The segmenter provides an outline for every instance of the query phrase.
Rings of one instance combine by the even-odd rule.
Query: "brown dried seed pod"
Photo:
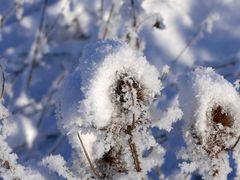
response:
[[[10,163],[7,161],[3,161],[5,160],[0,159],[0,166],[2,166],[4,168],[9,170],[10,168]]]
[[[133,139],[133,131],[137,128],[148,123],[148,120],[144,114],[146,114],[146,110],[144,108],[146,99],[144,90],[145,91],[142,84],[133,76],[131,72],[123,71],[125,72],[116,72],[116,80],[110,88],[112,103],[116,105],[116,112],[109,125],[106,128],[105,135],[107,140],[110,136],[111,141],[113,141],[116,146],[114,146],[99,159],[96,162],[97,166],[101,168],[100,171],[103,172],[104,176],[110,178],[115,172],[119,173],[123,172],[127,173],[129,170],[128,164],[124,156],[129,153],[132,155],[134,166],[136,171],[139,172],[141,171],[138,150]],[[137,116],[132,112],[132,108],[138,109],[139,113]],[[125,137],[128,137],[128,140],[126,141]]]
[[[212,108],[211,115],[209,118],[210,132],[204,144],[203,145],[203,149],[212,157],[217,157],[220,152],[228,150],[230,148],[228,142],[226,141],[230,139],[228,138],[234,138],[236,137],[235,133],[231,128],[233,125],[233,119],[230,115],[226,113],[220,105],[216,107]]]
[[[224,114],[223,110],[221,106],[217,106],[217,108],[213,109],[212,112],[212,121],[216,123],[220,123],[225,127],[232,127],[233,123],[233,121],[231,117],[225,113]]]
[[[138,103],[142,103],[146,100],[145,95],[144,89],[140,82],[137,81],[136,78],[135,78],[127,73],[126,72],[122,73],[117,72],[116,75],[118,78],[115,84],[111,87],[113,90],[114,91],[112,100],[121,106],[128,101],[125,98],[126,93],[133,90],[136,91],[136,98]],[[129,90],[126,90],[127,89]]]
[[[110,172],[115,172],[120,173],[127,172],[126,165],[126,164],[122,159],[123,153],[122,146],[118,147],[111,147],[109,151],[104,154],[101,159],[97,159],[95,163],[99,168],[102,173],[104,178],[111,178],[112,174],[107,174]]]
[[[233,138],[237,139],[236,140],[237,143],[238,141],[237,136],[235,131],[232,129],[234,122],[232,117],[227,113],[226,113],[220,105],[217,106],[211,109],[210,116],[209,115],[207,116],[208,120],[209,132],[206,137],[202,137],[196,133],[195,127],[193,124],[190,129],[191,135],[194,140],[196,145],[198,146],[202,146],[203,149],[207,152],[209,156],[213,158],[217,158],[219,153],[223,151],[227,151],[233,147],[234,147],[234,144],[229,144],[229,142],[227,142]]]

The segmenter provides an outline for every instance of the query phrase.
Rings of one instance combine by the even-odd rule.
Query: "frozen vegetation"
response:
[[[236,0],[203,1],[187,0],[71,0],[0,0],[0,179],[13,180],[46,180],[65,179],[70,180],[111,179],[144,180],[142,179],[196,180],[200,179],[215,180],[240,179],[240,50],[240,18],[239,14],[240,2]]]

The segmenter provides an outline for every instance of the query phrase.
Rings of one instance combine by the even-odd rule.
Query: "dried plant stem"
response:
[[[91,161],[91,160],[86,149],[79,133],[78,131],[78,138],[80,142],[84,153],[91,168],[94,174],[99,178],[101,178],[101,175],[100,174],[96,169]]]
[[[100,19],[103,20],[103,16],[104,4],[104,0],[101,0],[100,13]]]
[[[175,59],[174,62],[175,63],[178,61],[188,48],[191,46],[194,41],[198,36],[202,30],[203,26],[201,25],[193,35],[191,38],[180,52]]]
[[[13,3],[15,4],[11,5],[1,17],[0,20],[0,28],[4,28],[3,27],[6,21],[14,12],[18,7],[19,9],[19,4]]]
[[[198,38],[199,35],[202,31],[205,26],[205,25],[211,14],[214,8],[214,4],[211,9],[208,13],[206,17],[203,21],[197,28],[196,32],[195,32],[187,43],[179,53],[176,57],[173,62],[174,64],[177,63],[182,56],[191,46],[195,40],[197,38]]]
[[[30,85],[32,78],[33,71],[35,64],[36,66],[37,57],[36,57],[39,50],[38,44],[39,46],[41,39],[41,37],[44,25],[44,19],[47,6],[48,2],[48,0],[45,0],[43,5],[42,14],[41,12],[41,17],[39,25],[38,32],[36,39],[36,41],[34,42],[36,46],[34,47],[32,61],[31,61],[29,73],[27,79],[27,80],[26,88],[27,90]]]
[[[5,78],[2,66],[0,64],[0,69],[1,73],[0,71],[3,81],[3,82],[1,86],[2,86],[0,94],[0,100],[3,96],[5,85]]]
[[[139,172],[141,171],[140,163],[138,158],[137,149],[136,151],[136,146],[133,142],[132,137],[131,135],[128,141],[129,145],[129,146],[131,150],[131,153],[133,158],[136,171]]]
[[[60,11],[55,19],[53,23],[48,29],[46,33],[46,37],[49,37],[51,33],[52,33],[61,17],[61,15],[65,10],[68,6],[70,4],[71,0],[66,0],[66,1],[62,7],[61,7]]]
[[[114,8],[114,4],[112,4],[111,7],[109,15],[107,20],[106,25],[104,30],[103,39],[107,39],[106,38],[108,31],[108,27],[113,14]]]
[[[52,147],[49,147],[51,148],[47,151],[46,155],[49,155],[54,153],[58,150],[61,145],[62,143],[63,145],[64,139],[65,139],[63,135],[60,135],[57,139],[55,143],[54,143]]]
[[[234,145],[230,148],[227,150],[233,150],[239,142],[240,138],[240,135]]]
[[[134,0],[131,0],[132,11],[133,15],[133,20],[132,25],[136,32],[137,32],[137,18],[135,10],[135,4]]]
[[[134,142],[133,143],[133,138],[132,131],[135,127],[135,114],[133,114],[133,122],[131,127],[130,125],[127,131],[127,132],[129,135],[130,136],[128,140],[128,143],[131,151],[132,157],[134,161],[134,165],[137,172],[140,172],[141,170],[140,163],[137,152],[136,146]]]

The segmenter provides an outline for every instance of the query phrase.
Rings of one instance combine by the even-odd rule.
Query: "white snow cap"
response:
[[[187,79],[184,79],[185,83],[180,83],[180,96],[179,98],[181,107],[184,112],[184,119],[188,121],[196,120],[196,128],[202,133],[206,132],[208,122],[206,122],[207,118],[207,112],[213,108],[219,105],[221,106],[225,113],[229,113],[229,114],[235,121],[239,121],[240,113],[239,109],[240,107],[240,98],[238,94],[233,85],[218,74],[211,68],[201,68],[201,67],[188,74]],[[233,123],[239,126],[239,122]]]
[[[239,95],[232,84],[230,83],[217,73],[211,68],[205,68],[199,67],[192,72],[188,73],[186,77],[182,76],[179,80],[180,92],[179,99],[180,105],[184,113],[183,119],[186,121],[184,132],[184,136],[187,146],[185,150],[181,152],[181,157],[186,160],[190,160],[190,163],[183,162],[180,166],[183,172],[189,174],[197,169],[204,179],[227,179],[227,175],[231,172],[228,153],[228,150],[239,151],[239,145],[240,113],[239,109],[240,107],[240,99]]]
[[[155,142],[155,140],[149,131],[151,124],[150,107],[153,106],[153,102],[163,87],[160,76],[162,75],[154,66],[150,65],[142,53],[132,49],[125,43],[113,40],[107,40],[88,45],[85,49],[78,68],[71,75],[66,78],[62,89],[59,94],[58,107],[59,124],[64,133],[67,133],[70,143],[74,150],[76,156],[72,158],[79,168],[77,172],[91,176],[93,175],[88,163],[90,159],[96,167],[96,172],[99,171],[101,176],[108,176],[113,178],[126,175],[125,172],[129,175],[138,173],[142,176],[146,176],[147,172],[154,166],[163,162],[164,149]],[[147,158],[142,156],[146,149],[154,149]],[[111,166],[109,162],[105,161],[106,157],[116,158],[116,161]],[[138,157],[138,161],[134,163],[133,154]],[[86,151],[89,158],[86,158]],[[87,168],[79,169],[83,166]],[[124,171],[124,174],[118,172]]]
[[[94,72],[92,80],[85,86],[81,89],[87,93],[85,93],[86,99],[81,103],[80,110],[82,113],[86,112],[86,109],[90,111],[88,115],[92,115],[92,123],[99,127],[103,127],[107,125],[110,121],[114,107],[111,101],[110,97],[110,88],[116,80],[116,73],[120,72],[128,71],[135,77],[137,81],[141,82],[145,89],[149,90],[153,96],[160,93],[160,91],[163,87],[159,78],[159,72],[154,66],[150,65],[146,59],[141,53],[136,51],[132,49],[127,45],[123,43],[115,41],[113,45],[109,44],[104,44],[100,47],[95,49],[96,54],[105,52],[111,50],[109,54],[105,56],[99,64],[97,70]]]

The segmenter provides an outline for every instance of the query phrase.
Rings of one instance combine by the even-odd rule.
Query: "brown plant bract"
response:
[[[231,149],[234,145],[230,147],[229,146],[227,140],[227,139],[232,138],[236,138],[236,134],[230,129],[230,131],[227,131],[227,127],[228,129],[232,127],[234,122],[233,121],[232,117],[224,111],[223,112],[223,108],[219,105],[213,108],[212,108],[210,116],[206,116],[208,117],[209,130],[210,130],[208,137],[201,137],[196,133],[194,129],[196,127],[192,126],[191,128],[191,132],[192,136],[195,141],[196,145],[200,145],[208,154],[211,158],[217,158],[219,153],[223,151],[227,151]],[[203,139],[206,139],[204,143]],[[220,125],[221,126],[223,127],[221,129]],[[239,141],[238,139],[237,142]]]
[[[0,159],[0,167],[1,167],[7,170],[11,171],[11,167],[9,161]],[[22,180],[18,177],[14,177],[13,180]]]
[[[237,137],[235,133],[230,129],[230,131],[226,131],[228,130],[226,129],[232,128],[234,122],[232,117],[224,111],[222,107],[219,105],[211,109],[210,115],[211,116],[207,115],[209,128],[210,132],[209,131],[208,137],[200,137],[196,132],[194,125],[191,126],[191,130],[190,131],[192,136],[195,141],[195,144],[202,147],[207,153],[211,158],[218,158],[218,154],[223,151],[227,151],[233,149],[240,139],[238,138],[236,142],[233,146],[229,147],[227,140],[227,139],[231,138],[235,138]],[[218,168],[214,166],[211,173],[213,177],[215,177],[219,174],[219,170]],[[203,139],[207,139],[204,142]]]
[[[232,117],[225,112],[224,112],[222,107],[221,106],[217,106],[217,107],[212,109],[210,120],[210,133],[207,138],[207,140],[203,147],[206,151],[211,157],[215,157],[217,158],[219,153],[223,151],[225,151],[229,149],[229,145],[227,145],[226,138],[229,137],[234,138],[235,136],[235,134],[231,131],[227,131],[227,128],[231,128],[233,124],[233,120]],[[220,128],[220,123],[223,127],[224,128]]]
[[[10,165],[8,161],[3,161],[5,160],[0,159],[0,166],[8,170],[10,170]]]
[[[225,113],[224,113],[222,108],[221,106],[217,106],[217,108],[212,110],[212,121],[216,123],[220,123],[225,127],[232,127],[233,123],[233,121],[231,117]]]
[[[121,120],[117,119],[113,119],[110,125],[102,129],[101,130],[106,132],[106,137],[111,136],[112,140],[116,142],[116,146],[110,148],[110,150],[103,155],[101,159],[96,160],[96,164],[101,170],[106,178],[111,178],[112,174],[106,174],[111,170],[118,173],[126,173],[130,170],[127,167],[127,163],[124,157],[126,152],[126,146],[128,146],[131,155],[133,159],[134,167],[137,173],[142,170],[140,165],[139,154],[133,136],[133,131],[139,126],[143,125],[145,120],[143,114],[147,111],[141,110],[146,100],[144,89],[141,83],[135,79],[135,77],[126,72],[120,73],[116,71],[116,82],[111,86],[111,90],[112,102],[116,105],[117,115]],[[131,107],[137,107],[140,111],[140,116],[136,117],[136,115],[131,111]],[[131,113],[132,115],[131,121],[123,120],[123,119],[128,118]],[[126,143],[124,139],[127,135],[129,137]]]
[[[118,99],[119,96],[119,100],[115,101],[116,103],[120,103],[121,108],[123,104],[126,103],[125,94],[128,92],[124,91],[124,88],[129,88],[130,91],[134,89],[136,92],[137,103],[138,102],[144,102],[145,99],[144,94],[144,89],[142,85],[133,77],[128,75],[128,73],[122,73],[118,74],[119,78],[116,83],[115,86],[117,86],[113,89],[115,89],[114,95],[113,93],[115,99]]]

